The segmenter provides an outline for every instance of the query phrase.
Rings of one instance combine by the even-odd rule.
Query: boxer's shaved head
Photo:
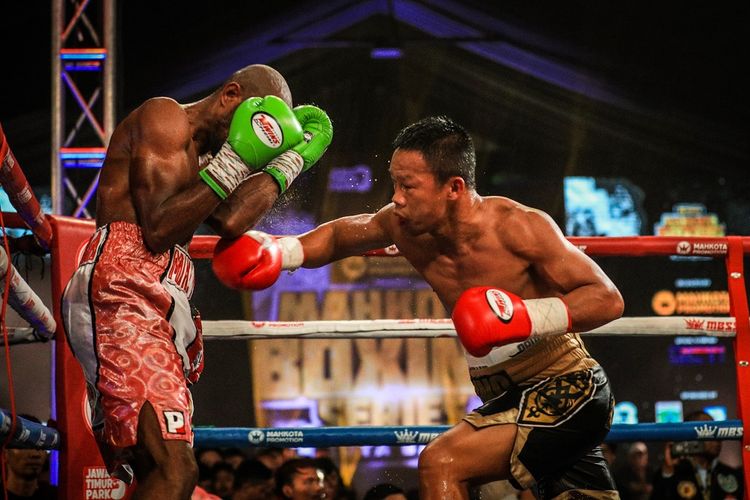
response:
[[[222,86],[222,88],[228,84],[234,82],[240,86],[242,93],[243,99],[251,97],[263,97],[269,95],[273,95],[278,97],[285,101],[288,106],[292,107],[292,97],[290,89],[284,77],[277,71],[269,66],[258,64],[247,66],[237,71],[228,78]]]

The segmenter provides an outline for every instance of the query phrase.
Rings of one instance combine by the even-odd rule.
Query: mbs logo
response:
[[[596,385],[593,380],[593,373],[589,370],[570,373],[559,377],[547,379],[524,391],[517,423],[541,427],[554,427],[566,421],[583,407],[594,396]]]

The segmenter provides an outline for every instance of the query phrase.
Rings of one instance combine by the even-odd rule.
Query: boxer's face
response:
[[[392,156],[390,168],[390,173],[394,188],[392,199],[395,208],[394,212],[400,226],[405,231],[414,236],[430,232],[446,219],[446,197],[449,187],[445,184],[440,184],[421,153],[416,151],[397,149]]]
[[[236,107],[230,111],[226,111],[219,116],[214,126],[211,130],[209,138],[209,148],[212,154],[216,155],[226,140],[227,139],[232,117]]]

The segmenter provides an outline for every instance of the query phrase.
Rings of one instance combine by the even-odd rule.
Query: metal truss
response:
[[[92,217],[92,211],[89,206],[97,187],[101,168],[109,139],[114,128],[115,16],[116,0],[52,0],[52,127],[51,188],[53,213],[78,217]]]

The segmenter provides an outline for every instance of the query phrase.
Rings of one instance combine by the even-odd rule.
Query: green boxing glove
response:
[[[226,199],[236,187],[256,170],[262,167],[281,153],[304,140],[303,130],[295,114],[282,99],[274,96],[249,98],[241,103],[234,112],[226,141],[215,157],[199,173],[200,177],[213,189],[220,198]]]
[[[303,105],[294,108],[293,112],[300,124],[304,133],[304,139],[287,151],[273,159],[263,170],[274,178],[279,184],[281,193],[287,190],[292,181],[302,172],[312,167],[324,154],[331,142],[333,134],[333,127],[330,119],[325,112],[316,106],[308,105]]]

